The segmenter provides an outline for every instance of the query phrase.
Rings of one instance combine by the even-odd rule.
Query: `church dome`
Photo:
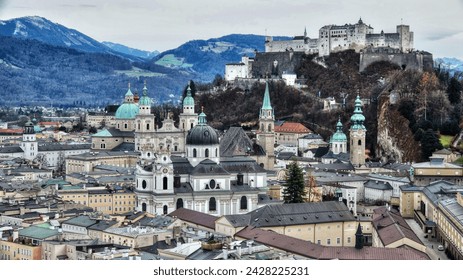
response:
[[[218,134],[213,128],[206,124],[206,116],[203,112],[199,116],[199,123],[189,131],[186,140],[186,144],[191,145],[214,145],[219,144],[219,139]]]
[[[137,103],[134,103],[133,95],[130,89],[130,85],[129,83],[129,88],[126,94],[125,95],[125,100],[123,104],[119,106],[115,114],[115,118],[118,119],[135,119],[136,116],[139,112],[139,108]]]
[[[139,111],[139,107],[134,103],[122,103],[124,104],[120,105],[115,114],[115,118],[118,119],[135,119],[135,118]]]
[[[332,142],[347,142],[347,138],[345,134],[343,133],[342,128],[343,127],[340,118],[337,123],[336,128],[337,128],[336,133],[334,133],[331,139]]]

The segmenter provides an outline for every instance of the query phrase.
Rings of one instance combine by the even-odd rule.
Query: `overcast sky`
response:
[[[0,0],[0,19],[5,20],[18,17],[35,15],[44,17],[52,21],[77,30],[99,41],[110,41],[145,50],[157,50],[162,51],[174,48],[189,40],[214,38],[233,33],[269,35],[285,35],[289,36],[302,35],[305,26],[310,37],[318,37],[318,29],[324,25],[354,23],[361,17],[365,23],[370,24],[376,32],[395,32],[396,25],[402,22],[410,26],[415,35],[415,49],[431,51],[435,57],[455,57],[463,59],[463,0],[424,0],[420,1],[398,0],[351,0],[347,1],[335,0],[294,0],[290,1],[276,0],[193,0],[189,1],[169,0],[114,0],[108,1],[90,0]]]

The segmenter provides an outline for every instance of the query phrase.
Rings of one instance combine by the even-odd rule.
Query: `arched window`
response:
[[[181,198],[177,199],[176,208],[176,209],[183,208],[183,200],[184,199]]]
[[[208,158],[209,156],[209,149],[206,149],[205,152],[205,157]]]
[[[148,151],[147,156],[150,157],[151,157],[151,155]]]
[[[359,138],[358,143],[358,145],[361,146],[362,144],[362,142]]]
[[[168,212],[168,207],[169,206],[165,205],[163,207],[163,213],[165,216]]]
[[[149,130],[150,128],[150,124],[148,122],[146,125],[146,129]]]
[[[268,132],[271,132],[272,131],[272,127],[270,123],[268,126]]]
[[[261,131],[264,131],[264,124],[262,124],[261,127]]]
[[[142,189],[146,189],[147,185],[147,182],[144,180],[142,180]]]
[[[215,152],[215,157],[218,157],[218,149],[216,147]]]
[[[169,178],[165,177],[163,179],[163,189],[166,190],[168,189],[168,179]]]
[[[128,128],[128,124],[126,122],[124,125],[125,130],[126,129]]]
[[[146,213],[147,207],[146,203],[142,203],[142,211],[145,211]]]
[[[216,187],[216,183],[214,179],[212,179],[211,181],[210,179],[210,184],[209,185],[211,189],[215,189]]]
[[[140,127],[140,123],[138,123],[138,130],[142,129]]]
[[[247,202],[247,198],[246,196],[242,196],[240,200],[240,209],[243,210],[247,210],[248,207]]]
[[[216,199],[213,197],[212,196],[209,200],[209,210],[210,212],[215,211],[216,211]]]
[[[194,124],[192,123],[191,122],[191,127],[190,128],[192,129]]]
[[[196,158],[197,156],[197,151],[194,147],[193,152],[193,157]]]

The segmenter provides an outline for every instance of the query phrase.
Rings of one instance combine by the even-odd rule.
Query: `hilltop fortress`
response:
[[[379,33],[374,33],[374,29],[369,25],[365,24],[361,18],[357,23],[353,24],[337,25],[326,25],[319,29],[319,37],[314,39],[309,38],[305,29],[303,36],[295,36],[292,40],[284,41],[274,41],[271,36],[266,36],[265,48],[265,52],[281,52],[290,51],[310,53],[318,53],[319,56],[326,56],[331,53],[350,49],[354,49],[358,52],[368,47],[387,47],[399,50],[404,53],[410,53],[413,49],[413,33],[408,25],[398,25],[396,29],[396,33],[385,33],[382,31]]]
[[[274,41],[272,36],[266,36],[265,53],[256,53],[255,58],[244,57],[240,63],[231,63],[226,65],[225,74],[225,79],[231,81],[237,78],[261,78],[278,77],[287,80],[290,85],[296,78],[294,72],[300,57],[304,54],[316,54],[320,57],[328,56],[332,53],[347,50],[354,50],[360,54],[359,71],[363,71],[370,64],[377,61],[388,61],[396,64],[405,69],[430,70],[433,66],[432,53],[414,50],[414,34],[410,30],[410,26],[401,24],[397,26],[395,33],[387,33],[383,31],[374,34],[374,29],[360,19],[357,23],[341,25],[326,25],[320,28],[318,38],[309,38],[305,29],[303,36],[297,36],[290,40],[284,40]]]

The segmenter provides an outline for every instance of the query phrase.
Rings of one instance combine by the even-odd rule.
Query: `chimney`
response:
[[[14,230],[13,233],[13,242],[14,242],[19,238],[19,234],[18,230]]]
[[[240,258],[242,253],[241,244],[238,244],[236,247],[237,250],[236,251],[237,254]]]
[[[252,246],[253,242],[252,240],[248,240],[246,243],[246,244],[248,247],[248,253],[251,254],[253,253],[253,248]]]
[[[228,259],[228,249],[227,245],[224,245],[223,248],[223,259],[226,260]]]

